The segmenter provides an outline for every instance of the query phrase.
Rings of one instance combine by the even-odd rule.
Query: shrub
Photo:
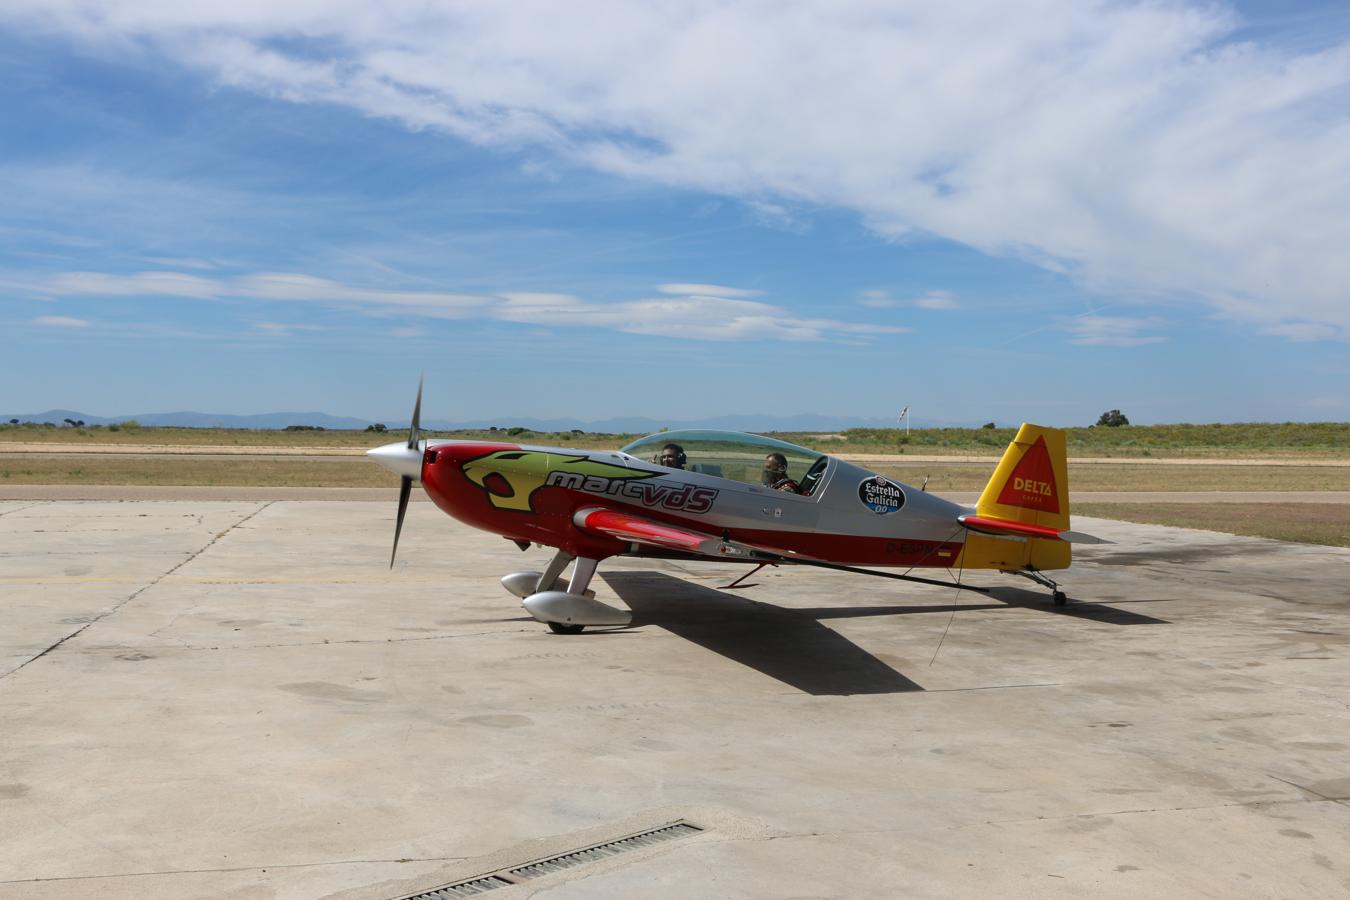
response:
[[[1129,425],[1129,419],[1118,409],[1112,409],[1102,414],[1099,418],[1096,424],[1097,426],[1114,427]]]

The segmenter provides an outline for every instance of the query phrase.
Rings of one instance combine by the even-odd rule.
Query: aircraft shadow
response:
[[[923,687],[823,624],[825,620],[950,612],[954,604],[789,608],[779,607],[653,571],[604,572],[603,579],[633,611],[632,628],[652,624],[806,693],[826,696],[924,691]],[[1054,607],[1045,592],[998,586],[988,595],[964,592],[956,608],[961,612],[1025,607],[1050,614],[1120,626],[1170,624],[1169,620],[1098,603],[1071,600],[1065,607]]]
[[[1092,602],[1071,600],[1069,605],[1062,607],[1053,606],[1047,594],[1023,589],[999,587],[991,589],[989,596],[973,592],[964,592],[956,606],[958,612],[1005,609],[1010,607],[1032,609],[1051,614],[1121,625],[1171,624],[1168,620]],[[950,600],[941,604],[850,607],[795,608],[795,612],[820,620],[881,616],[951,612],[955,603]],[[999,602],[979,602],[983,596],[991,597]],[[1117,601],[1135,603],[1160,601]]]
[[[1075,600],[1071,597],[1068,605],[1061,607],[1053,606],[1044,591],[1039,592],[1020,588],[996,587],[991,590],[991,596],[1000,601],[1002,605],[1021,608],[1031,608],[1052,614],[1116,625],[1144,625],[1171,624],[1169,620],[1093,602]],[[1137,603],[1154,601],[1115,601]]]
[[[633,626],[655,625],[722,656],[811,695],[828,696],[895,693],[921,691],[925,689],[819,621],[814,610],[793,610],[758,602],[739,595],[719,591],[658,572],[604,572],[604,580],[634,612]]]

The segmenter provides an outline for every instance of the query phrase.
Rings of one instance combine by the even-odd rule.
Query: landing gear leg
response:
[[[1020,570],[1015,573],[1045,587],[1051,588],[1053,606],[1062,607],[1067,605],[1068,599],[1066,593],[1060,589],[1058,584],[1038,570],[1032,569]]]
[[[567,594],[585,595],[591,579],[595,578],[595,567],[600,564],[598,560],[590,560],[583,556],[576,559],[576,568],[572,569],[572,580],[567,585]],[[586,629],[586,625],[569,625],[563,622],[548,622],[548,628],[554,634],[579,634]],[[567,555],[567,559],[557,571],[562,572],[573,559]],[[558,557],[553,558],[553,564],[564,556],[563,551],[558,551]],[[539,579],[540,589],[543,591],[544,579]],[[552,564],[549,564],[548,571],[553,572]],[[549,572],[543,572],[546,577]]]
[[[521,605],[536,619],[549,625],[553,632],[563,634],[577,634],[586,626],[628,626],[632,620],[632,611],[617,609],[597,601],[593,591],[588,589],[598,564],[598,559],[581,557],[575,559],[575,566],[566,590],[557,590],[558,575],[572,558],[560,553],[539,580],[540,590],[524,598]]]
[[[536,593],[541,591],[552,590],[555,583],[560,577],[562,573],[572,561],[573,557],[564,550],[558,550],[546,569],[540,576],[534,591]]]
[[[597,568],[598,560],[586,558],[577,558],[575,567],[567,590],[569,594],[584,595],[587,590]]]

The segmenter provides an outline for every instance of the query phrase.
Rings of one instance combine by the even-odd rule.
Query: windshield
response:
[[[788,477],[800,483],[814,464],[825,457],[816,451],[762,436],[734,432],[706,430],[681,430],[650,435],[626,445],[621,451],[643,461],[753,484],[762,484],[766,456],[777,453],[786,459]],[[679,449],[666,449],[670,444]]]

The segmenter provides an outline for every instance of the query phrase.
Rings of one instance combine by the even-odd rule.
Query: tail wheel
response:
[[[1061,607],[1067,605],[1067,596],[1065,592],[1056,590],[1052,595],[1053,604],[1057,607]]]

